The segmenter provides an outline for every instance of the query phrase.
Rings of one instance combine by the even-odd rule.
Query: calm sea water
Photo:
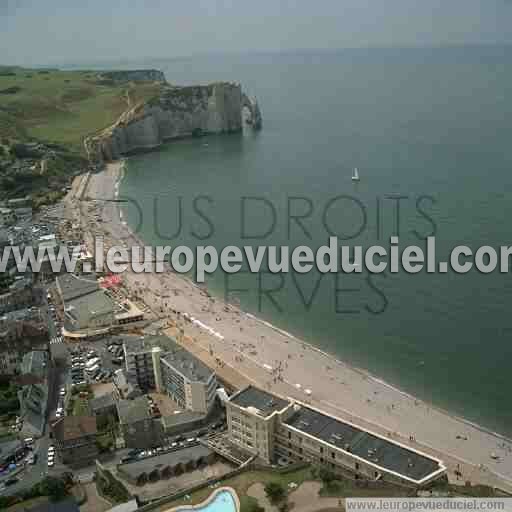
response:
[[[131,158],[121,192],[138,200],[144,214],[141,234],[147,243],[202,245],[308,245],[315,247],[327,243],[328,229],[358,245],[387,244],[398,226],[401,244],[416,243],[436,229],[438,257],[446,259],[450,248],[463,243],[470,246],[511,244],[509,221],[512,216],[512,48],[483,48],[416,50],[353,50],[340,52],[201,58],[137,63],[141,66],[162,68],[170,82],[180,84],[226,80],[240,81],[247,93],[257,95],[265,118],[262,132],[173,142],[158,152]],[[242,307],[336,355],[426,400],[507,435],[512,434],[512,411],[510,393],[512,386],[512,283],[509,275],[473,273],[467,274],[388,274],[370,278],[365,274],[340,278],[316,274],[276,276],[230,275],[229,287],[247,289],[236,294]],[[240,222],[243,196],[259,197],[247,202],[246,234],[265,234],[273,221],[269,202],[275,210],[275,228],[260,240],[244,240]],[[209,287],[222,297],[226,290],[225,276],[219,272],[209,279]],[[288,213],[310,215],[298,223],[288,224]],[[353,166],[359,168],[361,181],[355,185],[350,178]],[[137,224],[137,211],[128,207],[129,222]],[[201,209],[213,226],[196,213]],[[181,232],[179,219],[180,197],[182,210]]]

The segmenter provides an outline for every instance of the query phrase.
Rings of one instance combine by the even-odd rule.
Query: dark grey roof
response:
[[[99,290],[99,286],[94,275],[88,276],[76,276],[70,273],[66,273],[57,277],[57,285],[61,294],[62,298],[64,302],[92,293]]]
[[[240,407],[245,408],[253,407],[258,410],[259,414],[264,417],[268,417],[274,412],[282,410],[290,404],[290,402],[253,386],[249,386],[233,396],[229,401]]]
[[[123,369],[119,369],[114,372],[113,382],[119,391],[123,398],[130,398],[136,395],[140,395],[141,391],[136,380],[136,376],[129,374]]]
[[[207,382],[215,372],[202,362],[202,361],[179,345],[172,337],[161,336],[147,336],[135,338],[127,338],[125,342],[125,349],[127,354],[138,353],[151,352],[153,348],[158,347],[162,349],[162,355],[161,360],[183,375],[189,380],[193,382]]]
[[[126,336],[124,339],[124,345],[127,354],[133,354],[150,353],[153,348],[161,348],[163,353],[173,348],[175,344],[171,343],[171,339],[165,336],[153,335],[147,336]]]
[[[112,315],[114,311],[114,302],[107,296],[103,290],[98,289],[82,296],[67,300],[65,307],[65,313],[68,318],[69,330],[84,328],[90,324],[93,318]],[[71,318],[73,322],[69,321]]]
[[[361,429],[306,407],[300,407],[285,423],[316,438],[356,455],[389,471],[395,472],[412,479],[418,481],[440,469],[438,462],[435,460],[372,434]]]
[[[182,449],[158,456],[152,457],[135,462],[122,465],[121,467],[123,472],[135,478],[136,478],[143,473],[149,473],[155,469],[162,469],[167,466],[174,467],[180,464],[187,464],[188,462],[197,460],[203,457],[207,457],[213,453],[210,449],[202,445],[194,446]]]
[[[150,418],[149,407],[147,399],[145,396],[141,396],[132,400],[121,400],[117,402],[117,409],[120,423],[125,424],[130,424]]]
[[[28,353],[23,357],[21,365],[21,374],[30,374],[39,377],[43,379],[46,378],[48,370],[48,353],[45,351],[33,351]]]
[[[199,359],[172,339],[168,338],[171,342],[168,346],[166,353],[162,358],[163,362],[183,375],[189,380],[193,382],[208,382],[215,373],[212,369],[207,366]]]
[[[163,417],[162,420],[165,428],[173,427],[174,426],[183,425],[194,422],[202,420],[206,418],[207,414],[190,411],[183,411],[176,414],[172,414],[168,416]]]
[[[95,398],[90,401],[90,409],[94,412],[109,407],[115,406],[116,402],[113,393],[109,393]]]

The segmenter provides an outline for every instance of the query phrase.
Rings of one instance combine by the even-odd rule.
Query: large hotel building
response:
[[[282,459],[308,462],[326,466],[335,472],[367,480],[384,481],[414,487],[422,487],[446,475],[446,469],[441,461],[397,442],[326,414],[309,406],[280,398],[265,391],[250,386],[233,395],[226,404],[228,428],[228,435],[231,442],[269,464],[275,463]]]
[[[208,413],[214,404],[216,395],[217,381],[215,373],[200,360],[184,349],[174,339],[164,336],[149,336],[145,337],[127,338],[124,344],[125,363],[127,372],[133,376],[143,391],[155,390],[167,394],[183,409],[201,413]]]

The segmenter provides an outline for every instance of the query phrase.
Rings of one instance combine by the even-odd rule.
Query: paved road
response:
[[[24,470],[17,474],[18,483],[6,488],[1,494],[4,495],[10,495],[30,488],[49,474],[56,475],[68,470],[67,468],[56,469],[48,468],[47,461],[47,456],[48,448],[51,443],[50,436],[50,427],[48,422],[43,436],[35,441],[33,452],[37,457],[35,465],[27,465]],[[66,345],[63,343],[56,345],[50,345],[53,362],[58,364],[51,364],[49,368],[49,381],[48,386],[49,390],[47,408],[47,420],[55,418],[55,412],[58,404],[59,394],[59,389],[65,377],[66,373],[65,358],[68,352]],[[45,291],[42,313],[47,316],[49,333],[50,339],[56,337],[58,332],[49,310],[49,306]],[[56,361],[54,355],[57,348],[59,356]]]

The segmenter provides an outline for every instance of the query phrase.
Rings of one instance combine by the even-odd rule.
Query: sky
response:
[[[113,60],[136,60],[146,58],[170,58],[203,54],[287,51],[298,49],[335,49],[359,47],[396,47],[512,43],[512,0],[180,0],[0,0],[0,63],[23,65],[69,64]]]

